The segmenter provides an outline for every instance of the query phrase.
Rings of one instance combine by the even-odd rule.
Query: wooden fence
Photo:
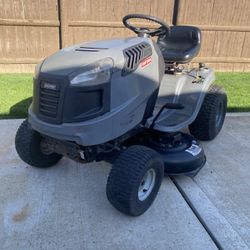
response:
[[[51,54],[62,47],[88,40],[127,36],[133,34],[124,28],[121,22],[121,18],[128,13],[144,13],[156,16],[164,20],[169,23],[199,26],[202,29],[203,37],[202,49],[198,57],[194,61],[202,61],[207,63],[219,70],[224,71],[250,71],[250,0],[39,0],[0,0],[0,72],[32,72],[36,63],[46,56]]]

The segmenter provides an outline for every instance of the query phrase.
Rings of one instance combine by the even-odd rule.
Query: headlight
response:
[[[113,66],[113,60],[110,58],[106,58],[101,60],[100,60],[95,63],[85,66],[80,70],[76,72],[73,73],[70,77],[71,86],[72,85],[76,85],[78,86],[87,82],[90,83],[100,84],[101,83],[107,82],[110,80]]]
[[[34,77],[37,78],[38,74],[39,76],[40,70],[44,60],[40,62],[35,66],[35,68]]]

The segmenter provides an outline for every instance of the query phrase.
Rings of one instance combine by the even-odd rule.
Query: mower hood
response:
[[[54,75],[62,76],[66,76],[79,69],[86,65],[94,63],[100,60],[108,57],[113,59],[114,63],[114,68],[122,68],[124,64],[123,50],[127,48],[145,40],[145,38],[133,37],[132,38],[122,39],[117,39],[98,41],[83,43],[62,49],[50,56],[45,59],[41,67],[40,72],[49,74]]]

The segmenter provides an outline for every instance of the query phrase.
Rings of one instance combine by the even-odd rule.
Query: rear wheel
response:
[[[138,216],[145,212],[153,202],[159,190],[164,174],[164,165],[160,155],[153,150],[144,146],[135,145],[130,147],[119,155],[112,168],[107,182],[106,193],[108,199],[113,206],[121,212],[133,216]]]
[[[190,133],[198,139],[206,141],[207,140],[211,140],[215,138],[219,133],[223,125],[225,117],[227,105],[227,97],[224,89],[216,85],[212,85],[209,90],[209,91],[206,95],[200,110],[197,117],[193,123],[189,127]]]
[[[29,126],[27,119],[20,125],[20,126],[16,134],[15,140],[15,144],[16,150],[21,159],[28,164],[39,168],[47,168],[52,166],[56,164],[62,157],[62,156],[56,153],[50,152],[52,153],[45,154],[41,149],[41,144],[42,138],[40,134]]]

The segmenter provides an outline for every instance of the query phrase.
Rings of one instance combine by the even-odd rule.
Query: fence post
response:
[[[174,6],[172,19],[172,23],[173,25],[177,25],[178,21],[178,17],[179,7],[179,1],[181,0],[174,0]]]
[[[67,46],[68,44],[68,4],[69,4],[68,0],[58,0],[58,4],[59,8],[58,7],[59,15],[59,20],[60,24],[59,29],[59,39],[60,49]]]

